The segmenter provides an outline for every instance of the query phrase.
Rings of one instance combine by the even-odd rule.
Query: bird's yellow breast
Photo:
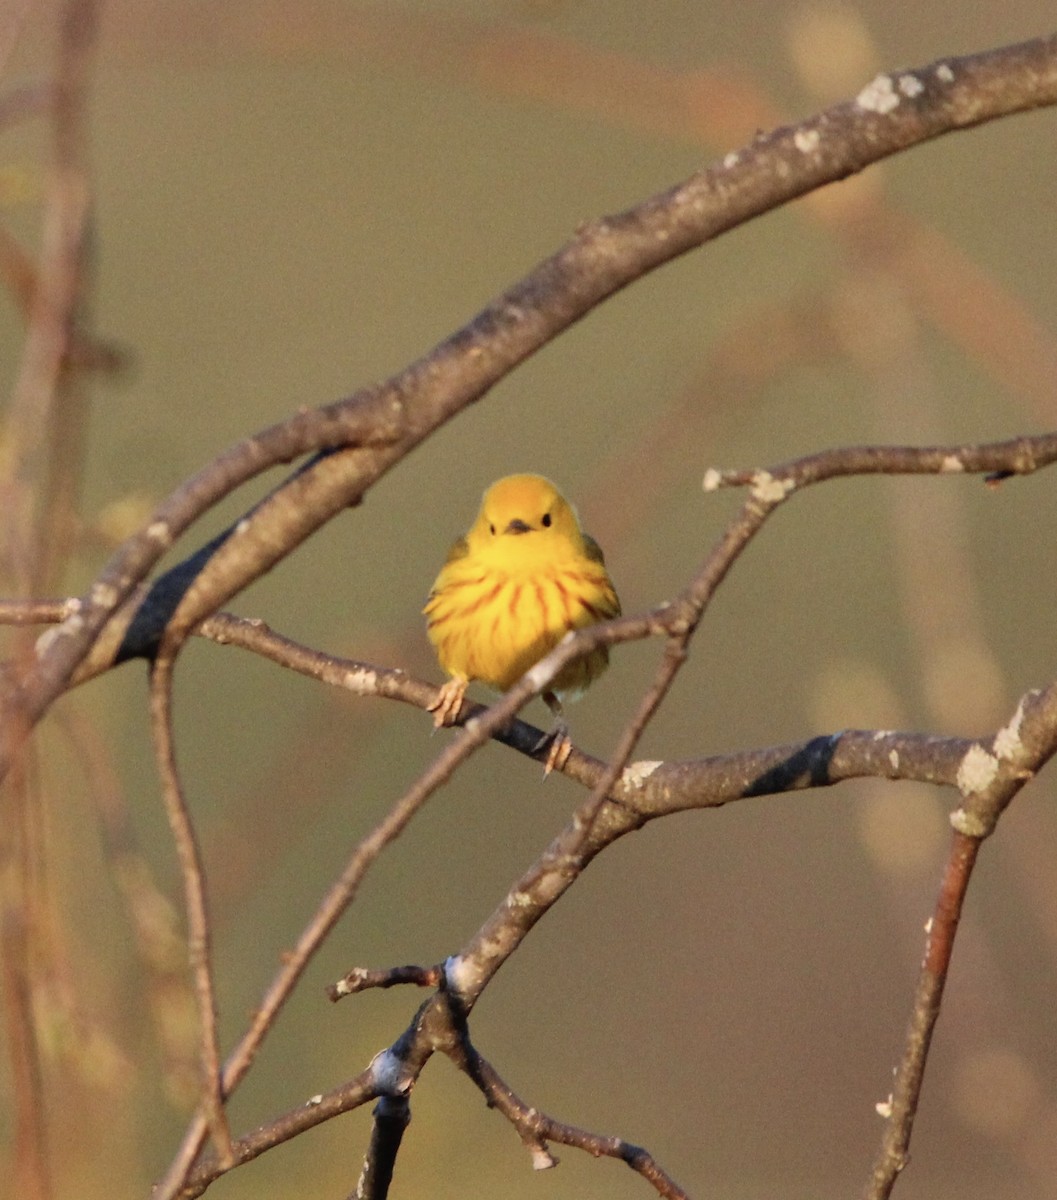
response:
[[[606,572],[590,562],[547,567],[528,573],[518,570],[507,572],[471,557],[444,568],[426,608],[428,631],[443,669],[451,675],[480,680],[496,690],[505,691],[562,639],[568,631],[600,621],[620,611]],[[609,657],[604,647],[569,665],[554,681],[553,691],[580,692],[605,669]]]
[[[620,614],[619,602],[597,546],[581,532],[573,510],[549,482],[537,476],[516,476],[500,481],[486,492],[479,517],[467,535],[456,543],[435,582],[425,609],[429,634],[444,670],[455,678],[480,681],[497,690],[505,691],[563,638],[567,632]],[[582,691],[608,666],[608,652],[604,646],[568,665],[553,682],[551,690],[573,696]]]

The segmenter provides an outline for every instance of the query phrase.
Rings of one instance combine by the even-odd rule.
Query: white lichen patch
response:
[[[888,75],[880,74],[856,96],[856,104],[862,109],[884,115],[899,106],[900,99],[891,79]]]
[[[628,787],[636,790],[642,787],[645,781],[663,764],[661,760],[642,760],[628,765],[622,773],[622,782]]]
[[[410,1082],[404,1061],[390,1049],[387,1048],[375,1056],[370,1065],[374,1083],[382,1094],[398,1095],[407,1091]]]
[[[890,1093],[886,1100],[875,1103],[875,1110],[882,1118],[887,1119],[891,1117],[893,1109],[893,1095]]]
[[[1024,752],[1025,748],[1020,733],[1024,715],[1024,702],[1022,698],[1016,711],[1010,721],[997,734],[994,740],[994,751],[999,759],[1012,760],[1020,757]]]
[[[988,828],[984,821],[978,816],[968,812],[964,809],[960,808],[953,811],[949,818],[952,828],[965,836],[975,838],[982,838],[987,834]]]
[[[310,1107],[319,1106],[323,1101],[323,1095],[319,1093],[308,1098],[305,1103],[305,1107]]]
[[[898,84],[899,91],[905,96],[909,98],[913,98],[919,95],[925,90],[924,85],[919,78],[911,74],[904,74],[899,77]]]
[[[950,83],[954,81],[954,73],[950,66],[945,63],[938,65],[935,72],[936,78],[945,83]]]
[[[238,536],[244,535],[249,531],[251,524],[250,520],[247,516],[238,521],[233,530],[233,535]]]
[[[900,757],[898,751],[893,748],[888,755],[889,762],[893,770],[898,770],[900,765]]]
[[[735,151],[731,151],[723,158],[723,165],[726,169],[730,169],[737,165],[739,161],[739,153]]]
[[[117,591],[112,585],[98,581],[90,590],[89,599],[91,604],[107,608],[111,608],[117,603],[118,595]]]
[[[796,485],[792,479],[777,479],[766,470],[762,470],[755,473],[753,477],[753,484],[750,495],[759,502],[766,504],[775,504],[781,502],[795,489]]]
[[[476,979],[476,968],[462,956],[455,955],[450,957],[445,961],[443,969],[445,978],[448,988],[458,994],[462,994]]]
[[[716,468],[711,467],[706,470],[703,480],[703,489],[706,493],[718,491],[722,485],[723,473]]]
[[[957,771],[956,781],[960,791],[967,796],[984,792],[994,782],[999,770],[999,760],[978,743],[974,743],[965,754]]]
[[[342,679],[342,686],[351,691],[358,694],[373,694],[377,687],[377,672],[366,668],[358,668],[344,672]]]
[[[797,150],[804,154],[811,154],[817,151],[821,140],[820,132],[816,129],[803,130],[796,130],[794,137],[794,144]]]
[[[541,1144],[538,1144],[531,1147],[531,1163],[533,1170],[539,1171],[553,1168],[558,1165],[559,1160],[549,1151],[547,1147]]]
[[[167,522],[161,521],[156,521],[147,527],[146,533],[148,537],[160,546],[166,547],[172,542],[172,533],[170,527]]]
[[[940,469],[941,473],[960,473],[965,471],[965,465],[956,455],[945,455],[941,462]]]

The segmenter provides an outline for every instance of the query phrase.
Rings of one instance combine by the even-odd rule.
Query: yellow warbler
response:
[[[476,680],[504,692],[572,630],[621,614],[620,605],[597,542],[582,531],[573,508],[550,481],[538,475],[522,474],[501,478],[485,492],[478,516],[466,535],[455,542],[432,588],[425,609],[429,634],[443,669],[451,676],[434,706],[436,726],[452,722],[459,710],[469,681]],[[608,666],[608,649],[602,646],[565,666],[542,697],[557,719],[546,769],[563,764],[571,747],[565,734],[562,701],[576,699]]]

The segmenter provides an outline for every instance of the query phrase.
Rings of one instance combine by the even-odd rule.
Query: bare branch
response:
[[[65,625],[19,688],[0,698],[23,709],[24,722],[0,721],[0,774],[7,767],[18,729],[32,726],[65,686],[103,628],[178,535],[218,499],[267,468],[309,451],[335,450],[297,474],[213,547],[204,576],[162,605],[159,631],[180,613],[170,636],[177,640],[346,505],[356,503],[372,483],[432,431],[480,397],[515,366],[602,301],[645,273],[751,218],[929,138],[1057,101],[1057,40],[1055,36],[962,58],[943,59],[920,69],[879,77],[857,97],[794,126],[783,126],[676,187],[624,213],[584,226],[573,240],[436,349],[382,386],[313,413],[304,413],[232,448],[158,507],[149,525],[117,551],[88,593],[83,611]]]
[[[17,626],[60,623],[79,610],[80,602],[76,597],[63,600],[0,600],[0,624]]]
[[[583,837],[586,818],[595,810],[590,797],[512,890],[467,946],[444,965],[446,989],[428,1000],[399,1039],[378,1057],[390,1065],[383,1077],[400,1081],[396,1095],[405,1092],[435,1048],[449,1050],[452,1035],[448,1005],[457,1004],[464,1020],[484,987],[536,922],[606,845],[658,816],[695,807],[714,807],[739,799],[823,786],[866,775],[917,780],[962,788],[964,809],[998,810],[1054,752],[1057,726],[1057,687],[1024,696],[1010,724],[987,742],[870,731],[849,731],[795,745],[676,764],[636,764],[625,771],[610,802],[596,815],[589,840]],[[224,1068],[225,1091],[229,1095],[243,1075],[284,1001],[326,933],[355,892],[374,845],[390,836],[391,822],[403,819],[407,811],[395,809],[356,850],[339,884],[332,888],[268,991],[253,1024]],[[298,1132],[376,1097],[383,1084],[371,1067],[349,1084],[312,1101],[311,1114],[300,1109],[235,1142],[236,1164],[252,1158]],[[194,1162],[208,1130],[200,1114],[187,1130],[178,1160]],[[195,1168],[180,1196],[197,1195],[224,1170],[210,1160]],[[972,790],[982,777],[965,770],[984,753],[995,759],[984,793]],[[400,803],[421,795],[414,789]],[[595,780],[606,767],[596,763]]]
[[[830,479],[855,475],[982,474],[1004,478],[1032,473],[1057,461],[1057,433],[1046,433],[989,443],[918,447],[873,445],[846,447],[823,451],[762,471],[758,469],[726,471],[711,469],[706,473],[704,485],[707,492],[722,488],[766,485],[767,479],[786,481],[798,488]]]
[[[462,1069],[481,1091],[490,1107],[495,1107],[511,1122],[532,1158],[533,1167],[538,1170],[554,1167],[558,1161],[551,1153],[547,1143],[554,1142],[575,1147],[597,1157],[612,1157],[622,1161],[651,1184],[659,1195],[667,1200],[689,1200],[688,1195],[659,1165],[649,1152],[618,1137],[601,1135],[558,1121],[521,1100],[476,1049],[466,1035],[446,1047],[448,1055]]]
[[[887,1118],[881,1146],[862,1200],[886,1200],[907,1163],[910,1140],[919,1100],[929,1048],[939,1014],[963,903],[982,840],[955,831],[934,913],[926,925],[926,949],[915,994],[903,1057],[896,1072],[894,1091],[878,1108]]]
[[[357,1186],[348,1200],[384,1200],[388,1195],[396,1159],[402,1140],[403,1134],[411,1119],[409,1102],[406,1096],[383,1096],[375,1107],[371,1139]]]
[[[236,1167],[250,1162],[268,1150],[341,1114],[363,1106],[379,1098],[380,1090],[373,1066],[339,1087],[312,1097],[269,1124],[258,1127],[251,1133],[234,1141],[233,1146]],[[225,1171],[214,1158],[208,1158],[196,1166],[184,1185],[176,1194],[179,1200],[192,1200],[203,1193]]]
[[[438,987],[443,977],[443,966],[424,967],[410,965],[383,969],[354,968],[340,980],[327,986],[326,995],[335,1002],[346,996],[373,988],[386,989],[395,986],[407,984],[423,987]]]
[[[172,660],[161,656],[153,665],[151,673],[150,706],[152,730],[166,810],[181,869],[188,922],[188,949],[199,1015],[202,1075],[201,1107],[221,1164],[226,1168],[234,1164],[234,1154],[224,1104],[225,1091],[221,1076],[216,1006],[211,960],[211,936],[205,882],[196,832],[183,793],[178,773],[173,742],[171,704]],[[155,1192],[159,1200],[168,1200],[181,1188],[194,1159],[177,1163]]]

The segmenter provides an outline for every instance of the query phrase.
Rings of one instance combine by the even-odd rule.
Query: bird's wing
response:
[[[599,544],[589,534],[583,533],[583,539],[585,552],[588,558],[603,565],[605,564],[604,554]]]

